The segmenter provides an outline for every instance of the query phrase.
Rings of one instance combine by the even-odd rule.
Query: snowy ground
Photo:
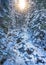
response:
[[[38,35],[40,36],[39,34],[41,30],[39,31],[40,30],[36,30],[33,32],[31,31],[33,30],[29,28],[25,29],[26,28],[18,29],[14,30],[16,29],[13,30],[12,28],[12,30],[7,33],[9,34],[5,34],[3,30],[3,29],[0,28],[0,58],[1,64],[6,65],[46,65],[46,42],[45,44],[46,40],[45,41],[46,38],[46,34],[46,30],[42,30],[44,34],[45,31],[45,37],[42,38],[45,38],[44,40],[41,39],[41,38],[43,34],[41,33],[41,37],[37,38],[37,34]],[[39,15],[40,14],[38,14],[36,19],[35,20],[33,18],[34,23],[35,21],[36,20],[37,22],[37,19]],[[44,15],[46,17],[44,14],[45,13],[41,14],[44,18]],[[35,26],[39,25],[37,24],[41,25],[40,24],[39,22],[38,24],[36,23],[37,25],[33,25]],[[33,33],[34,36],[32,36],[32,34],[30,33]],[[42,16],[41,18],[40,16],[41,19],[39,20],[42,20]],[[45,20],[44,22],[46,23]],[[36,14],[35,13],[35,15],[36,15]],[[44,21],[42,21],[42,22],[43,22]],[[39,28],[40,28],[40,27],[39,26]],[[35,36],[36,36],[36,37],[35,38]],[[36,41],[35,42],[35,40],[36,40]],[[41,43],[40,44],[40,42],[41,42]]]

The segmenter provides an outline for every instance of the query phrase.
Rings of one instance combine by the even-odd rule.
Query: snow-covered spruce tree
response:
[[[10,20],[9,13],[9,9],[8,4],[9,4],[8,0],[1,0],[0,3],[1,7],[0,5],[0,27],[3,28],[5,33],[7,33],[8,29],[8,26],[11,19]]]
[[[6,49],[7,47],[7,43],[8,45],[7,41],[7,37],[8,27],[9,23],[11,20],[9,16],[9,9],[8,4],[9,4],[8,0],[0,0],[0,65],[2,65],[5,61],[7,57]]]
[[[28,20],[29,24],[28,26],[30,30],[31,32],[32,30],[32,34],[31,38],[35,46],[35,43],[37,46],[37,44],[44,47],[45,50],[46,48],[46,39],[45,41],[46,37],[46,3],[45,5],[46,1],[46,0],[42,1],[44,0],[36,0],[33,2],[37,5],[35,5],[35,9],[31,15],[30,13],[29,22]]]

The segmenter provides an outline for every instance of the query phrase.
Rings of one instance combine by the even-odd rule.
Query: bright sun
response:
[[[17,11],[21,11],[22,12],[27,10],[29,6],[29,2],[26,1],[28,0],[16,0],[15,5],[15,6],[17,10]]]
[[[20,9],[23,10],[26,6],[26,1],[24,0],[19,0],[19,3],[18,4]]]

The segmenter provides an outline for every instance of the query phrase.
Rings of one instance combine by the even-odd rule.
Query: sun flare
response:
[[[29,6],[29,2],[26,0],[16,0],[15,6],[17,10],[18,11],[22,11],[20,12],[25,11],[27,10]]]
[[[19,0],[19,4],[18,4],[20,9],[22,10],[26,7],[26,3],[25,0]]]

